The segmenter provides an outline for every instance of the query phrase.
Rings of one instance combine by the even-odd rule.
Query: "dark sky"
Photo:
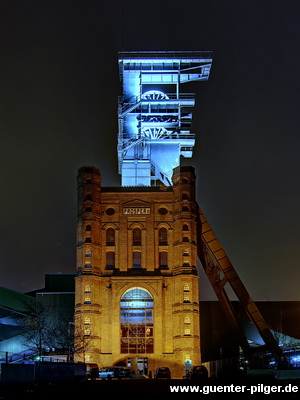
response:
[[[118,51],[123,50],[213,50],[214,58],[210,80],[204,83],[196,82],[182,89],[196,92],[196,105],[193,116],[193,131],[198,134],[193,159],[185,160],[196,168],[198,180],[198,201],[252,297],[257,300],[299,300],[300,260],[300,210],[299,162],[300,84],[300,0],[201,0],[169,1],[33,0],[0,0],[0,40],[1,52],[0,75],[0,133],[1,137],[0,178],[1,192],[0,203],[0,248],[1,286],[24,292],[44,287],[44,273],[61,272],[75,272],[76,178],[78,168],[83,165],[97,165],[101,170],[104,185],[121,185],[117,170],[117,97],[121,94],[118,70]],[[207,281],[203,278],[201,298],[211,297]]]

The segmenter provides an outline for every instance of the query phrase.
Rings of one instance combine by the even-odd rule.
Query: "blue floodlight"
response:
[[[118,147],[119,172],[122,177],[122,186],[155,186],[160,182],[170,187],[173,168],[180,164],[180,156],[188,158],[192,157],[193,148],[195,143],[195,135],[190,132],[192,116],[191,110],[195,103],[194,93],[180,93],[180,84],[195,81],[204,81],[208,79],[212,62],[211,52],[120,52],[119,59],[120,76],[123,88],[123,96],[119,98],[119,108],[118,112],[119,122]]]

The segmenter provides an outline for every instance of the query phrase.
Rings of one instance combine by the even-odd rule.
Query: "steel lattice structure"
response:
[[[211,52],[120,52],[119,57],[119,68],[123,91],[123,95],[119,99],[119,108],[118,112],[119,124],[118,147],[119,172],[122,177],[122,186],[155,186],[161,182],[166,186],[170,186],[173,169],[180,164],[180,157],[191,158],[195,141],[195,134],[191,133],[192,109],[195,104],[195,94],[181,92],[182,84],[193,81],[206,81],[209,77],[212,61]]]

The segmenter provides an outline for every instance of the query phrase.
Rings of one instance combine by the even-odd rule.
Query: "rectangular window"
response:
[[[191,331],[188,327],[187,329],[184,329],[184,335],[191,335]]]
[[[133,237],[132,235],[133,241],[133,245],[136,246],[141,246],[141,230],[139,228],[135,228],[134,230],[133,228]]]
[[[106,269],[114,269],[115,267],[115,252],[107,252],[106,255]]]
[[[106,245],[109,246],[114,246],[115,244],[115,230],[112,228],[108,228],[106,232]]]
[[[159,268],[162,269],[168,269],[168,252],[159,252]]]
[[[189,303],[190,301],[190,297],[188,296],[184,296],[184,301],[185,303]]]
[[[133,268],[140,268],[142,267],[141,258],[141,252],[133,252]]]

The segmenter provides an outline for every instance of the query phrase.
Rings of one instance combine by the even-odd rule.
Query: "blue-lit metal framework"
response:
[[[161,182],[166,186],[170,186],[173,169],[180,164],[180,156],[191,158],[195,141],[195,136],[191,131],[192,109],[195,103],[195,93],[180,93],[181,84],[193,81],[206,81],[209,77],[212,61],[211,52],[206,51],[202,52],[166,52],[156,51],[154,52],[119,52],[119,68],[123,91],[123,95],[119,99],[119,106],[118,115],[119,119],[118,150],[119,172],[122,177],[122,186],[154,186]]]

